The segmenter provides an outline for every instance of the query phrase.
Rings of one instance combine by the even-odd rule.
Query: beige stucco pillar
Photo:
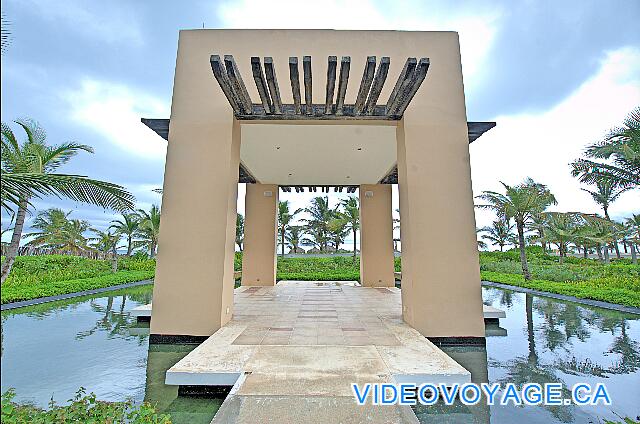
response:
[[[201,65],[202,57],[208,58],[209,48],[186,42],[181,34],[178,50],[164,182],[161,224],[154,289],[151,334],[155,336],[186,336],[210,336],[232,317],[234,281],[233,274],[238,173],[241,135],[239,122],[235,120],[224,96],[216,96],[202,88],[201,81],[211,79],[211,70]]]
[[[361,185],[359,190],[360,198],[360,267],[361,285],[368,287],[391,287],[395,286],[394,270],[393,235],[391,185],[376,184],[374,185]]]
[[[243,253],[242,270],[242,285],[259,286],[272,286],[276,284],[276,271],[277,259],[276,255],[277,239],[277,222],[278,186],[266,184],[247,184],[245,202],[245,219]]]
[[[412,101],[397,129],[397,148],[402,254],[402,296],[404,320],[427,337],[484,337],[481,289],[478,258],[464,94],[457,33],[445,38],[430,51],[432,62],[428,77]]]

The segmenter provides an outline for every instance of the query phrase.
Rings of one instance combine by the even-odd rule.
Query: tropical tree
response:
[[[113,229],[122,236],[126,237],[127,241],[127,251],[126,256],[130,258],[133,248],[133,239],[137,232],[139,228],[140,222],[140,215],[133,213],[123,213],[121,219],[111,221],[111,225],[108,229]]]
[[[546,212],[541,214],[544,218],[545,225],[544,240],[557,245],[559,250],[559,263],[563,263],[567,253],[569,243],[575,240],[579,233],[580,225],[583,221],[581,213]]]
[[[357,232],[360,227],[359,200],[356,196],[351,196],[346,199],[342,200],[340,204],[342,211],[338,211],[334,220],[334,226],[339,227],[340,225],[344,225],[343,229],[352,232],[353,240],[353,256],[355,260],[357,253]]]
[[[111,183],[90,179],[84,176],[53,173],[81,151],[92,153],[93,149],[89,146],[72,142],[51,146],[46,143],[46,133],[34,120],[17,120],[16,123],[25,131],[26,139],[20,143],[7,123],[1,123],[1,170],[0,177],[2,181],[0,196],[2,207],[8,212],[14,214],[15,222],[12,238],[7,250],[5,260],[2,264],[0,284],[4,283],[10,272],[17,255],[27,210],[32,199],[48,195],[54,195],[121,211],[133,209],[133,196],[122,187]]]
[[[32,238],[27,244],[27,246],[49,248],[72,253],[77,254],[91,250],[88,246],[88,240],[84,233],[90,229],[90,225],[87,221],[75,219],[68,219],[71,212],[65,212],[57,208],[51,208],[41,212],[40,211],[34,220],[32,226],[36,231],[24,235],[23,238]]]
[[[619,187],[615,180],[600,178],[595,181],[596,186],[596,190],[590,190],[583,188],[580,189],[590,194],[594,201],[603,209],[604,215],[607,220],[611,221],[608,211],[611,204],[620,197],[620,195],[629,189],[629,187]],[[618,259],[621,257],[617,240],[614,240],[613,244]]]
[[[640,186],[640,107],[636,107],[625,119],[622,126],[615,128],[601,141],[587,147],[585,154],[589,159],[578,159],[572,163],[572,175],[579,178],[581,182],[593,184],[602,179],[613,181],[620,187],[634,188]]]
[[[329,230],[328,236],[332,243],[336,253],[338,252],[340,246],[344,241],[350,229],[347,226],[347,221],[335,218],[330,221],[328,226]]]
[[[312,218],[303,220],[306,224],[308,233],[313,237],[315,243],[321,252],[326,252],[328,247],[330,231],[329,224],[336,216],[335,210],[329,207],[329,203],[328,196],[321,197],[319,196],[313,198],[309,207],[304,209]]]
[[[537,183],[528,177],[523,183],[515,186],[510,186],[501,182],[507,193],[503,194],[491,191],[484,191],[478,198],[488,203],[477,206],[480,208],[491,209],[501,218],[507,220],[514,219],[517,231],[521,262],[523,273],[525,280],[531,280],[531,275],[528,268],[525,246],[525,238],[524,234],[526,225],[532,220],[532,217],[542,212],[549,206],[557,203],[555,198],[545,185]]]
[[[503,251],[505,245],[510,244],[514,241],[514,236],[512,232],[514,228],[514,225],[509,223],[509,221],[503,218],[499,218],[493,222],[491,226],[484,227],[479,231],[487,233],[481,236],[484,239],[489,240],[492,244],[496,244],[500,247],[500,251]]]
[[[156,205],[152,205],[151,209],[148,212],[142,209],[138,209],[138,213],[140,216],[140,222],[139,227],[136,233],[137,239],[133,244],[139,247],[148,248],[151,259],[155,257],[158,241],[160,226],[160,218],[161,212],[160,207]]]
[[[285,236],[287,244],[290,248],[290,252],[297,253],[301,253],[302,249],[299,247],[302,243],[302,239],[305,233],[304,226],[299,226],[293,225],[289,227],[289,228]]]
[[[94,240],[93,247],[104,254],[105,259],[109,253],[111,255],[112,271],[113,273],[117,272],[118,264],[118,259],[117,250],[120,246],[118,245],[122,236],[123,235],[116,230],[109,229],[106,231],[101,231],[94,228],[92,231],[97,235],[92,239]]]
[[[244,231],[244,218],[243,214],[237,213],[236,226],[236,230],[235,243],[236,243],[241,253],[243,251]]]
[[[303,211],[303,209],[298,209],[292,212],[289,209],[289,201],[279,201],[278,206],[278,225],[279,239],[281,246],[281,252],[283,256],[285,254],[286,236],[287,231],[289,230],[290,226],[296,215]]]
[[[626,228],[628,236],[628,241],[629,241],[633,264],[637,264],[637,256],[638,246],[640,246],[640,214],[632,214],[632,217],[626,219]]]

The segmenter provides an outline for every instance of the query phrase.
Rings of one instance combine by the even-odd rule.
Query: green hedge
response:
[[[112,286],[132,282],[150,279],[154,278],[154,271],[118,271],[118,272],[96,277],[70,280],[49,282],[45,284],[14,284],[6,283],[2,286],[1,299],[1,304],[32,299],[43,297],[66,294]]]
[[[486,271],[481,271],[481,276],[483,280],[554,293],[573,296],[579,298],[596,300],[635,307],[640,307],[640,292],[636,289],[626,287],[624,279],[621,283],[614,280],[600,279],[588,281],[577,281],[557,282],[538,279],[534,279],[526,283],[522,275],[509,274]]]
[[[339,281],[349,281],[353,280],[358,281],[360,277],[360,265],[359,258],[337,256],[333,257],[284,258],[278,258],[277,269],[277,280],[298,280]]]

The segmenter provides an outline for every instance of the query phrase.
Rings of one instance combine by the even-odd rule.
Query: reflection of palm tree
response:
[[[81,332],[76,335],[76,340],[81,340],[99,332],[106,332],[108,338],[138,339],[139,345],[143,344],[146,339],[147,335],[131,335],[129,329],[132,324],[130,316],[124,312],[127,295],[123,293],[118,311],[113,311],[114,300],[115,298],[113,295],[108,297],[106,306],[103,306],[93,300],[91,302],[91,308],[96,312],[101,313],[101,317],[91,329]]]
[[[536,344],[533,314],[533,295],[527,293],[525,296],[525,307],[527,331],[528,353],[526,357],[517,357],[504,365],[497,365],[505,368],[507,372],[505,376],[497,382],[503,385],[509,383],[513,383],[520,391],[525,384],[536,383],[543,385],[546,383],[564,383],[561,379],[556,376],[554,366],[543,365],[539,363],[539,358],[536,349]],[[558,420],[562,422],[573,422],[573,406],[561,406],[543,405],[542,407],[546,409]],[[566,399],[570,396],[570,392],[565,388],[563,388],[563,395]]]
[[[620,323],[620,336],[616,337],[607,353],[611,353],[620,355],[620,358],[617,363],[608,369],[607,371],[613,374],[628,374],[636,372],[640,367],[640,344],[636,341],[630,338],[627,333],[627,322],[623,318]]]

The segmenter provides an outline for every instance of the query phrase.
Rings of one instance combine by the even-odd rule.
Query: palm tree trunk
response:
[[[527,262],[525,246],[524,229],[524,222],[516,221],[518,236],[520,255],[521,262],[523,274],[525,280],[531,280],[531,275],[529,271]]]
[[[112,273],[116,273],[118,268],[118,260],[116,247],[115,244],[112,248]]]
[[[609,264],[610,262],[609,250],[609,246],[605,245],[604,248],[604,262],[605,264]]]
[[[355,260],[357,252],[356,241],[356,230],[357,229],[353,228],[353,257]]]
[[[618,244],[617,239],[614,238],[613,240],[613,244],[616,254],[617,258],[620,259],[621,257]],[[604,213],[607,220],[611,222],[611,220],[608,213],[608,208],[606,207],[604,207]]]
[[[603,260],[602,253],[602,249],[601,244],[598,243],[596,247],[598,258],[601,263]]]
[[[559,244],[559,264],[563,264],[564,260],[564,244],[565,243],[561,242]]]
[[[624,253],[627,254],[628,252],[627,244],[626,240],[623,240],[622,242],[624,250]]]
[[[629,243],[631,252],[632,263],[635,265],[639,264],[638,263],[636,251],[636,247],[634,243]]]
[[[132,237],[130,234],[127,238],[128,242],[127,252],[126,256],[129,257],[131,256],[132,250]]]
[[[19,204],[12,236],[9,246],[8,246],[4,263],[2,264],[1,273],[0,285],[3,284],[9,275],[18,253],[19,246],[21,238],[28,205],[28,199],[26,198],[20,200]]]
[[[586,246],[583,246],[583,258],[586,259],[588,258],[588,250]]]
[[[285,254],[285,234],[286,230],[284,226],[284,224],[281,231],[281,241],[282,245],[281,250],[281,255],[284,256]]]

